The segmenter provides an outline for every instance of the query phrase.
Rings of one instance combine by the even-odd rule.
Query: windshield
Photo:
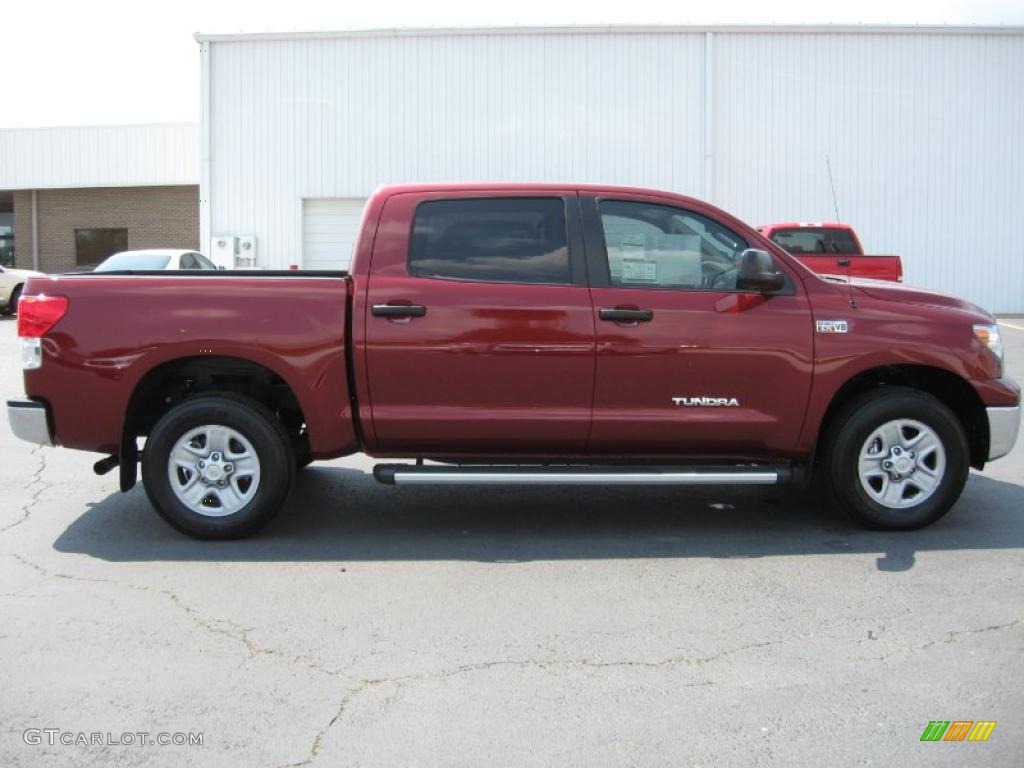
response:
[[[860,254],[860,251],[850,231],[845,229],[822,227],[799,227],[774,230],[770,238],[791,253],[827,253]]]
[[[94,271],[100,272],[130,270],[162,270],[166,268],[171,258],[168,254],[158,254],[142,252],[123,252],[112,255],[96,267]]]

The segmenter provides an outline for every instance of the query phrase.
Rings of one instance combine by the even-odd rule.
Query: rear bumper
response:
[[[7,407],[8,417],[13,433],[20,439],[39,445],[54,446],[46,406],[41,403],[28,400],[7,400]]]
[[[1019,432],[1021,412],[1020,405],[1009,407],[986,407],[989,429],[989,451],[988,460],[992,461],[1010,453],[1014,446]]]

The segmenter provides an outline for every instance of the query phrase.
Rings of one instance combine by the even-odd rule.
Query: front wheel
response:
[[[908,388],[892,387],[865,393],[845,406],[836,419],[826,453],[827,470],[833,494],[841,507],[854,519],[866,527],[890,530],[905,530],[921,528],[941,518],[959,498],[967,479],[969,470],[969,447],[963,427],[949,408],[929,394]]]
[[[230,394],[191,397],[167,413],[155,426],[147,439],[143,455],[142,474],[147,495],[159,514],[176,529],[199,539],[226,539],[247,536],[264,527],[283,505],[292,484],[295,468],[295,458],[284,428],[271,411],[257,401]]]

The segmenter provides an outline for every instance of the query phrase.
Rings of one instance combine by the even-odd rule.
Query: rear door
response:
[[[546,455],[584,452],[590,424],[595,364],[594,320],[588,287],[577,197],[573,190],[538,192],[405,193],[391,197],[383,208],[374,246],[366,299],[365,348],[372,431],[366,438],[377,453],[452,455],[463,454]]]
[[[794,448],[802,423],[812,375],[812,316],[800,283],[790,275],[787,289],[769,298],[737,289],[737,262],[749,244],[731,223],[719,221],[712,209],[686,209],[672,201],[622,193],[606,199],[581,197],[597,330],[597,368],[590,452],[603,455],[732,456],[784,455]]]

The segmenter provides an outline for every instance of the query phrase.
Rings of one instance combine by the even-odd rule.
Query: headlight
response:
[[[974,335],[983,344],[999,359],[1001,364],[1003,361],[1003,348],[1000,330],[997,324],[979,324],[973,326]]]

